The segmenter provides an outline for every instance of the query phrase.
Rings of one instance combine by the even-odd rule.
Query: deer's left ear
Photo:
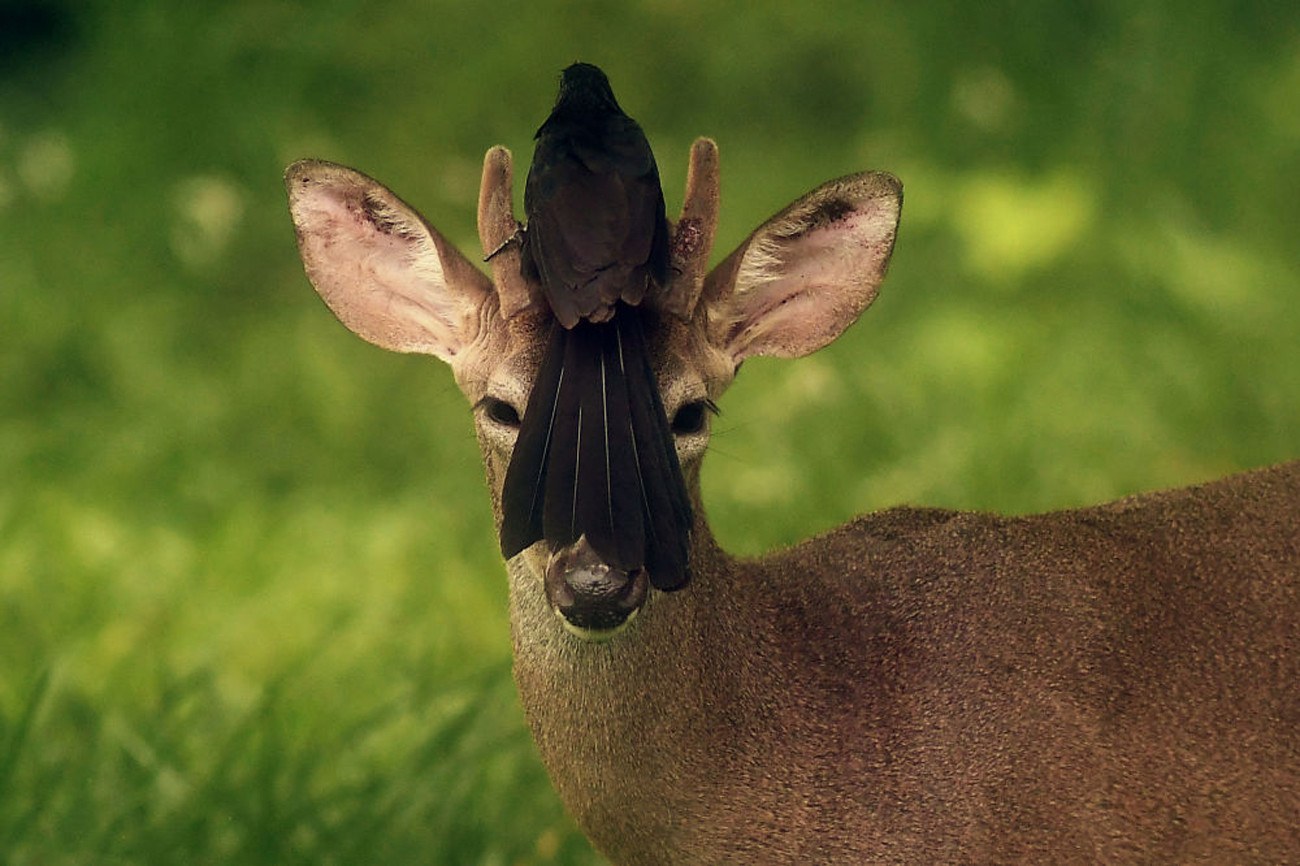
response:
[[[312,285],[343,324],[367,341],[393,351],[431,354],[449,362],[477,336],[483,307],[492,292],[491,282],[417,213],[382,185],[359,172],[325,161],[307,160],[290,165],[284,176],[301,256]]]
[[[801,357],[825,346],[842,333],[872,302],[885,275],[897,231],[902,201],[902,184],[891,174],[872,172],[844,177],[818,187],[764,223],[706,278],[702,299],[707,309],[710,342],[738,362],[749,356]]]

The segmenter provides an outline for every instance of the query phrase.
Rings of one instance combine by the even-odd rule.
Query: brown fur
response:
[[[863,516],[825,535],[761,560],[732,560],[702,531],[695,554],[702,565],[690,594],[661,596],[617,639],[597,645],[565,640],[535,581],[512,584],[517,680],[531,727],[563,798],[599,847],[618,863],[827,862],[1286,862],[1300,856],[1300,464],[1295,462],[1197,487],[1137,497],[1093,508],[1023,518],[903,508]]]

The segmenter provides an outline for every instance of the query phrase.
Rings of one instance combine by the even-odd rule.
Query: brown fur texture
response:
[[[1197,487],[1135,497],[1103,506],[1022,518],[905,507],[866,516],[786,551],[758,560],[731,560],[703,532],[695,554],[706,562],[688,596],[660,596],[621,636],[602,645],[536,637],[554,617],[530,581],[513,585],[517,680],[534,735],[561,794],[593,841],[617,863],[972,862],[1290,862],[1300,855],[1300,467],[1294,462]]]

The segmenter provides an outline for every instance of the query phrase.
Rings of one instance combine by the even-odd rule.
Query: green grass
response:
[[[560,68],[578,57],[601,63],[657,148],[671,207],[678,202],[689,140],[708,133],[722,146],[724,205],[719,257],[775,209],[822,180],[860,168],[890,168],[906,183],[903,225],[890,277],[876,306],[831,349],[798,363],[752,362],[724,402],[704,480],[709,514],[726,546],[753,553],[899,501],[1031,512],[1207,478],[1300,455],[1300,61],[1300,15],[1208,2],[929,10],[909,3],[752,4],[744,15],[723,4],[496,4],[327,2],[73,4],[27,34],[0,33],[0,864],[317,863],[596,863],[554,796],[529,741],[510,681],[505,589],[467,408],[437,361],[383,354],[347,334],[314,297],[297,262],[279,178],[285,164],[304,155],[336,159],[382,178],[472,254],[479,159],[499,141],[525,161]]]

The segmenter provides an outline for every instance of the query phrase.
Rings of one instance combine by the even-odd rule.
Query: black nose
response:
[[[572,545],[552,555],[546,569],[545,586],[549,602],[571,626],[583,631],[600,632],[612,630],[622,625],[645,601],[648,591],[648,578],[644,569],[625,570],[612,567],[594,551],[583,536]]]

